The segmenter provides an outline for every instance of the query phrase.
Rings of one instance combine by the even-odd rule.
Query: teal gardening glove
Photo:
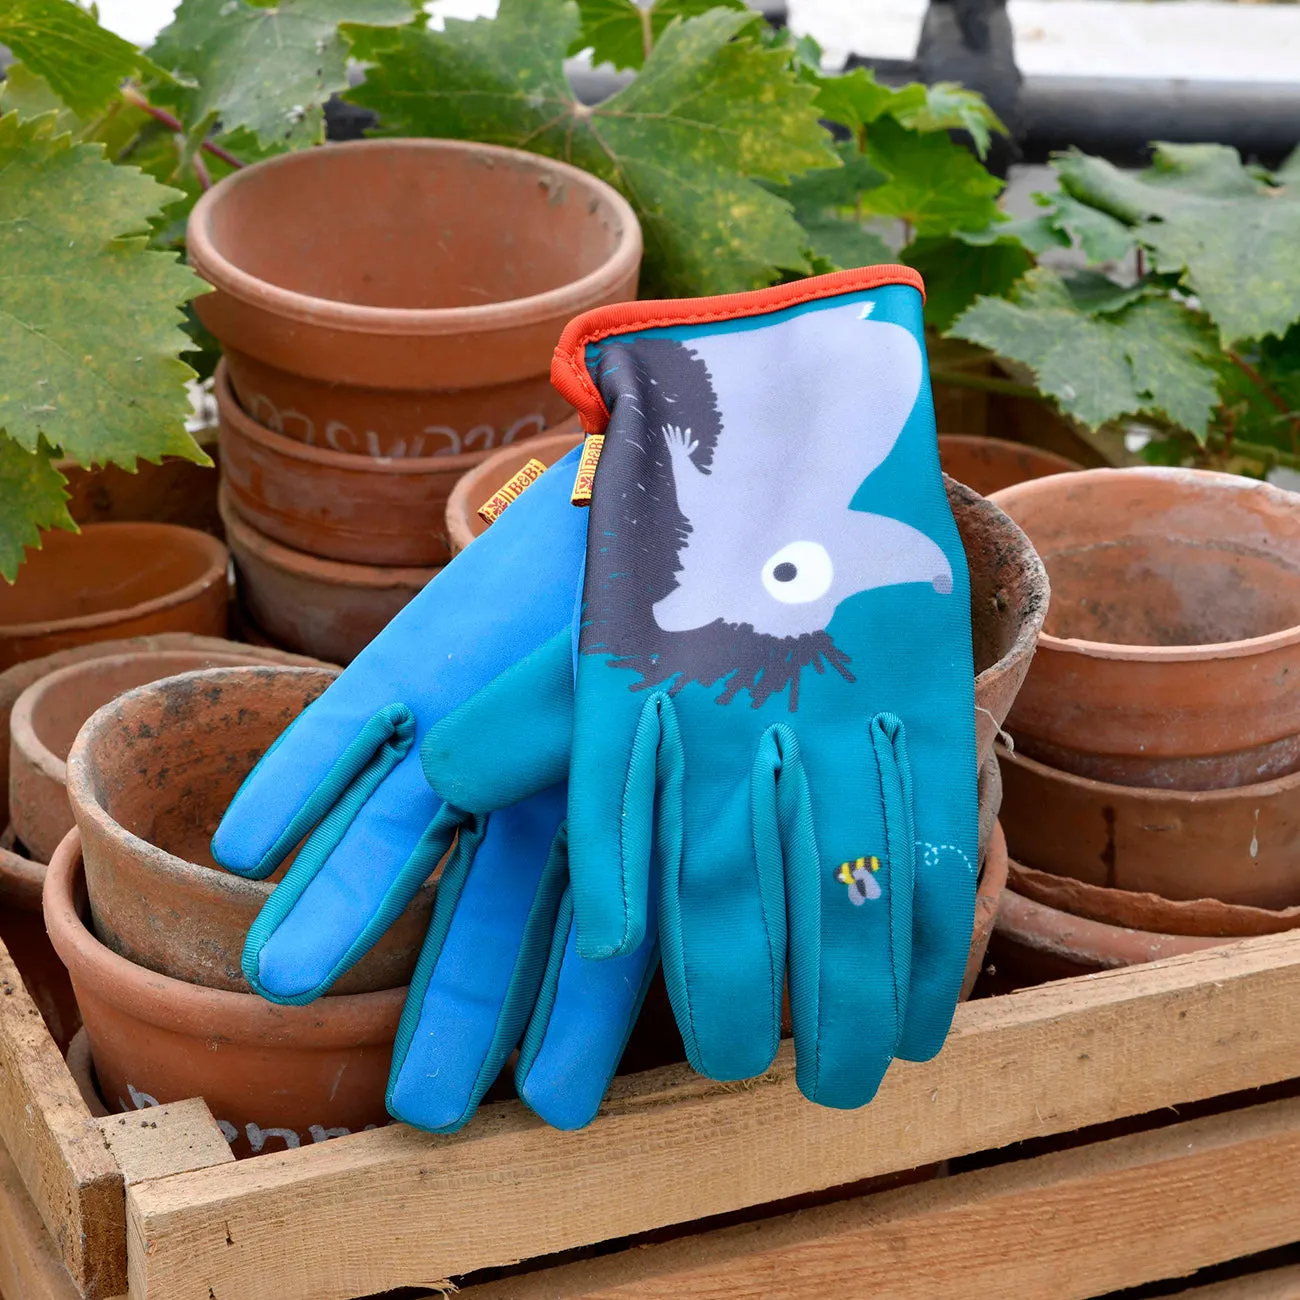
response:
[[[761,1074],[776,1053],[787,976],[800,1090],[823,1105],[852,1108],[871,1100],[892,1056],[926,1060],[942,1046],[958,995],[973,921],[977,849],[973,677],[968,572],[940,473],[923,338],[919,276],[906,268],[880,266],[732,297],[604,307],[571,323],[557,351],[552,378],[603,441],[589,512],[580,627],[510,666],[432,727],[424,743],[425,772],[443,797],[472,810],[499,808],[569,775],[569,853],[579,954],[601,963],[634,953],[652,930],[652,877],[659,872],[659,922],[666,982],[691,1063],[706,1076],[729,1080]],[[575,672],[571,748],[506,744],[521,709],[566,711],[565,672]],[[536,729],[541,738],[561,737],[559,722]]]

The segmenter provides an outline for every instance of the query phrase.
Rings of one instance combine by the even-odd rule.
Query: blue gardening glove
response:
[[[236,794],[212,841],[216,860],[239,875],[265,879],[307,835],[308,839],[248,934],[242,968],[252,988],[276,1003],[305,1004],[323,993],[377,941],[456,842],[440,878],[434,911],[399,1029],[388,1095],[390,1112],[432,1131],[456,1130],[468,1119],[522,1037],[516,1080],[522,1097],[544,1118],[560,1127],[580,1127],[596,1113],[658,961],[653,920],[635,951],[608,967],[579,961],[573,939],[564,833],[565,788],[543,780],[524,803],[476,818],[440,803],[420,772],[419,742],[427,727],[514,663],[556,638],[568,644],[586,522],[569,504],[575,457],[541,478],[486,536],[445,568],[268,751]],[[539,748],[568,744],[569,715],[562,711],[536,718],[563,730],[563,737],[532,736]],[[571,699],[571,668],[564,664],[562,694]],[[516,734],[527,738],[532,719],[520,716]]]
[[[799,1088],[814,1101],[843,1108],[869,1101],[893,1055],[925,1060],[942,1046],[959,992],[973,922],[977,845],[973,664],[967,564],[942,484],[923,340],[919,277],[903,267],[845,272],[753,294],[602,309],[571,323],[558,350],[552,377],[604,439],[590,509],[570,763],[569,850],[579,953],[617,959],[644,942],[652,862],[663,872],[659,921],[666,981],[692,1065],[713,1078],[751,1077],[769,1066],[778,1045],[783,982],[789,981]],[[433,728],[425,743],[426,773],[443,795],[466,807],[489,808],[528,794],[541,772],[556,780],[564,765],[555,751],[502,762],[500,741],[523,700],[547,698],[525,679],[541,670],[540,661],[515,666]]]

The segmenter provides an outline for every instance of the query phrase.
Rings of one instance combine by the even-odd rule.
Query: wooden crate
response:
[[[769,1074],[743,1085],[718,1085],[677,1066],[617,1080],[601,1118],[581,1133],[553,1132],[515,1102],[486,1106],[462,1134],[437,1138],[401,1125],[235,1162],[202,1100],[98,1120],[91,1117],[5,952],[0,956],[0,1204],[0,1291],[10,1300],[71,1300],[129,1293],[133,1300],[346,1300],[404,1286],[431,1286],[475,1272],[853,1184],[866,1178],[1300,1078],[1300,933],[1254,939],[1150,965],[1042,986],[961,1006],[944,1052],[930,1064],[893,1066],[874,1104],[855,1113],[821,1110],[798,1097],[788,1043]],[[1090,1297],[1300,1240],[1300,1095],[1238,1108],[884,1192],[838,1201],[464,1286],[470,1300],[795,1297],[800,1300]],[[1289,1296],[1296,1277],[1280,1272],[1224,1296]]]

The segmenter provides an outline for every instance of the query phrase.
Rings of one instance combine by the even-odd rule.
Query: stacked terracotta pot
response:
[[[1026,532],[1046,562],[1054,595],[1034,664],[1006,724],[1015,750],[1003,749],[1004,819],[1012,860],[1011,887],[995,939],[999,966],[1023,979],[1049,978],[1151,959],[1300,925],[1300,575],[1300,498],[1264,483],[1208,472],[1145,468],[1064,475],[1011,487],[993,498]]]
[[[533,155],[479,144],[436,140],[375,140],[328,146],[260,163],[222,181],[194,208],[187,237],[191,263],[217,290],[195,302],[201,318],[222,343],[225,357],[217,376],[223,482],[221,508],[237,570],[242,614],[253,636],[346,664],[450,557],[441,519],[455,480],[501,445],[520,442],[568,419],[572,413],[548,383],[551,353],[567,320],[592,306],[635,297],[642,241],[634,212],[614,190],[583,171]]]

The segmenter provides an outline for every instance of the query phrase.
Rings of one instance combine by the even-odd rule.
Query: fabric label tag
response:
[[[547,465],[533,457],[477,510],[478,516],[487,524],[492,524],[514,500],[518,498],[528,487],[545,473]]]
[[[591,434],[586,437],[577,472],[570,502],[575,506],[585,507],[591,504],[595,472],[603,447],[605,434]]]

